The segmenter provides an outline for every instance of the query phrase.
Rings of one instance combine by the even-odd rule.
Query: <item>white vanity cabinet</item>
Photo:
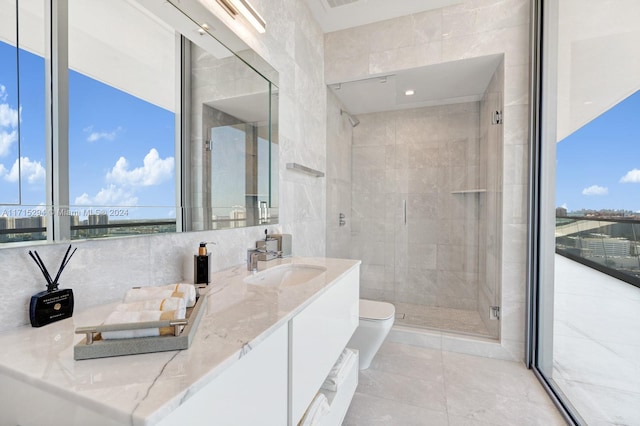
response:
[[[291,348],[290,372],[292,424],[296,425],[302,417],[338,358],[344,349],[358,325],[359,319],[359,268],[357,267],[349,271],[335,284],[298,314],[290,320]]]
[[[160,422],[159,426],[195,425],[193,426],[216,424],[224,425],[269,426],[297,425],[315,396],[358,325],[359,269],[355,268],[337,281],[334,285],[257,346]]]
[[[287,424],[287,369],[288,335],[286,326],[282,326],[202,389],[198,391],[189,399],[160,422],[157,426],[179,426],[188,425],[192,426],[219,425],[247,425],[281,426]]]

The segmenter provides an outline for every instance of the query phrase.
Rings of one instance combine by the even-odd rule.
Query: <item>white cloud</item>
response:
[[[87,142],[95,142],[101,140],[107,140],[112,141],[116,139],[117,133],[123,129],[119,127],[114,130],[110,132],[92,132],[93,126],[89,126],[82,130],[86,132],[91,132],[87,138]]]
[[[174,158],[172,157],[161,159],[157,150],[153,147],[144,158],[143,162],[143,166],[130,170],[128,162],[125,157],[120,157],[112,169],[107,174],[106,178],[108,182],[130,186],[151,186],[159,184],[169,179],[173,176],[174,166]]]
[[[640,170],[634,168],[634,169],[626,173],[626,175],[621,178],[619,182],[622,183],[640,183]]]
[[[18,135],[17,131],[19,116],[18,110],[11,108],[8,103],[0,103],[0,157],[6,156],[9,152],[11,147],[18,139]],[[5,85],[0,85],[0,101],[5,102],[8,96]]]
[[[129,166],[127,161],[124,157],[120,157],[112,169],[107,173],[106,178],[108,186],[100,189],[96,195],[92,196],[86,193],[76,197],[74,203],[78,205],[138,206],[138,198],[135,194],[137,188],[154,185],[158,184],[172,177],[174,168],[174,157],[169,157],[165,159],[161,159],[156,149],[151,149],[144,158],[142,167],[129,170]]]
[[[97,205],[120,206],[134,206],[138,204],[138,198],[129,191],[112,184],[106,188],[102,188],[94,198],[85,193],[75,199],[75,204],[80,205]]]
[[[17,182],[19,177],[20,172],[23,178],[30,184],[35,184],[45,182],[45,169],[39,161],[32,161],[27,157],[21,157],[20,163],[16,160],[9,171],[2,165],[0,165],[0,177],[9,182]]]
[[[18,110],[12,108],[6,103],[2,103],[0,106],[0,127],[5,127],[16,128],[18,124],[18,116],[19,118]]]
[[[5,132],[7,131],[0,130],[0,157],[6,156],[9,152],[11,147],[18,139],[18,134],[16,129],[10,132]]]
[[[607,195],[608,193],[608,188],[599,186],[597,185],[593,185],[589,187],[584,189],[583,188],[582,194],[585,195],[589,196],[594,195]]]
[[[564,203],[559,207],[561,207],[568,210],[568,205],[565,203]]]

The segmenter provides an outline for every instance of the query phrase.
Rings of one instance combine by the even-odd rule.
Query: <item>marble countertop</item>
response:
[[[206,291],[205,310],[190,348],[185,350],[76,361],[73,358],[73,346],[85,337],[74,333],[76,327],[101,324],[116,303],[91,308],[83,311],[77,309],[83,301],[77,301],[74,317],[39,328],[26,326],[0,334],[0,374],[8,376],[121,423],[136,425],[153,425],[159,421],[294,316],[325,291],[340,277],[359,264],[357,260],[295,257],[259,263],[259,270],[287,263],[313,264],[326,267],[326,271],[304,284],[283,288],[247,284],[242,281],[251,274],[244,265],[233,267],[213,274],[212,281]]]

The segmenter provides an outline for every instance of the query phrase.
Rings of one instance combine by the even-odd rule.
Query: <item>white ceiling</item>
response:
[[[461,3],[463,0],[305,0],[311,11],[325,33],[363,25],[439,8]]]
[[[377,76],[357,81],[353,81],[330,85],[347,110],[353,114],[358,114],[475,101],[480,100],[497,67],[502,59],[502,55],[492,55],[394,72],[390,74]],[[305,0],[324,32],[336,31],[462,3],[462,0]],[[414,89],[415,95],[405,96],[406,89]]]
[[[329,85],[350,113],[359,114],[439,105],[455,103],[477,101],[481,99],[491,79],[502,59],[503,55],[491,55],[438,64],[395,72],[395,73],[362,80]],[[409,89],[415,90],[414,96],[406,96],[404,92]]]

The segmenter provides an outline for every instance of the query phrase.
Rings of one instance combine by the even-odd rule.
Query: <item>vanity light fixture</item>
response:
[[[405,93],[406,96],[411,96],[415,94],[415,91],[410,89],[408,90],[406,90]]]
[[[255,9],[247,0],[216,0],[234,19],[239,13],[260,33],[265,33],[266,29],[266,22]]]

